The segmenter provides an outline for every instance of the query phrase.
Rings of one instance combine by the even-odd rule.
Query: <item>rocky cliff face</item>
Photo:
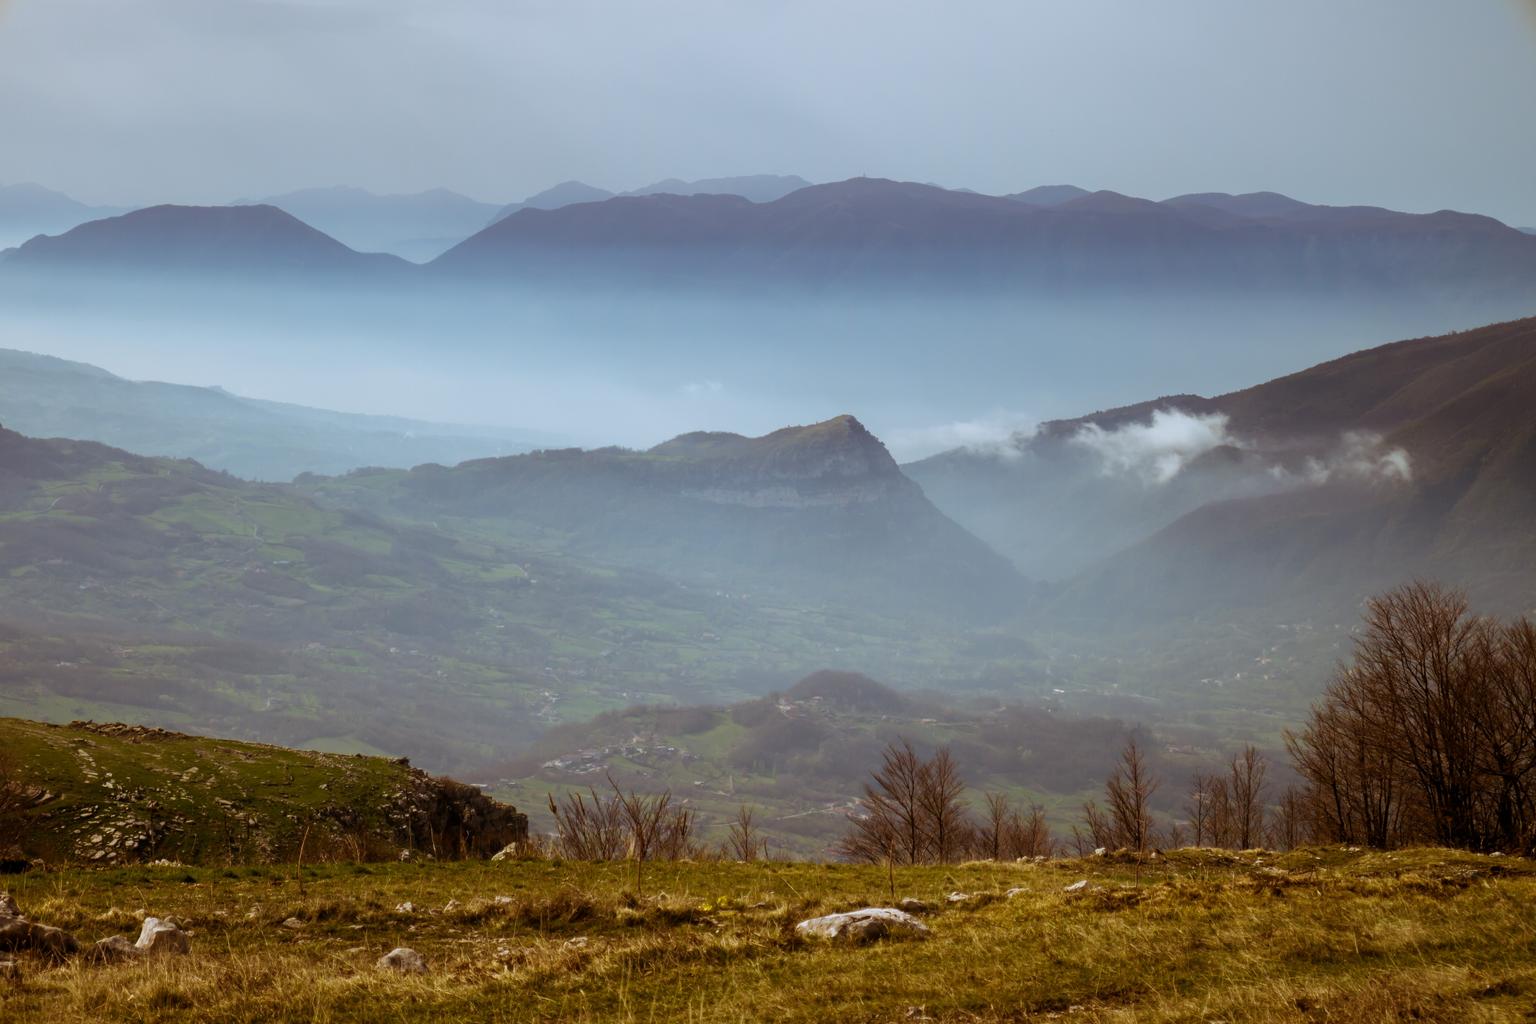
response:
[[[686,434],[654,448],[649,454],[686,459],[693,463],[679,492],[686,497],[719,504],[759,508],[832,508],[864,505],[916,494],[914,488],[881,442],[850,414],[809,426],[785,428],[759,438],[717,433]]]

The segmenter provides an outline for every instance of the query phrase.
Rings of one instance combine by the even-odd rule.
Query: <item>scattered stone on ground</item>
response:
[[[190,952],[190,936],[169,919],[164,920],[154,917],[147,917],[143,923],[140,935],[135,945],[141,951],[151,954],[169,953],[174,954],[186,954]]]
[[[1079,893],[1087,891],[1090,887],[1090,882],[1084,878],[1065,887],[1063,891],[1067,893]]]
[[[897,908],[902,911],[909,914],[926,914],[931,912],[931,908],[929,904],[921,900],[914,898],[908,897],[901,900],[897,903]]]
[[[401,973],[426,974],[428,969],[425,961],[420,954],[410,948],[398,947],[381,957],[376,963],[376,969]]]
[[[295,917],[290,917],[281,922],[281,927],[292,930],[301,930],[306,927],[303,921]]]
[[[0,951],[33,951],[58,961],[78,951],[79,945],[74,936],[61,929],[32,922],[22,915],[17,905],[8,893],[0,894]]]
[[[1022,887],[1015,887],[1007,890],[1004,895],[1008,899],[1012,899],[1018,896],[1028,894],[1029,890]]]
[[[86,958],[89,962],[100,963],[115,963],[133,959],[142,956],[142,952],[124,936],[116,935],[108,938],[99,940],[87,950]]]
[[[519,856],[520,850],[520,844],[514,841],[505,846],[491,857],[492,862],[501,862],[515,859]]]
[[[846,913],[831,914],[799,922],[794,929],[800,937],[843,941],[859,944],[871,942],[884,938],[926,938],[930,933],[928,927],[911,915],[899,909],[870,907]]]
[[[405,901],[395,906],[395,913],[405,915],[412,915],[418,913],[418,909],[411,901]]]
[[[948,894],[945,898],[946,903],[953,905],[962,904],[969,901],[973,898],[971,894],[956,891]]]

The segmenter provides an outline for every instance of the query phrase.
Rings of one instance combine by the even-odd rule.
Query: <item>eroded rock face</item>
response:
[[[136,948],[145,953],[152,954],[170,953],[175,954],[185,954],[190,952],[190,937],[170,920],[149,917],[144,920],[139,938],[135,944]]]
[[[399,947],[380,957],[376,964],[376,969],[395,973],[418,974],[426,974],[428,970],[425,960],[420,954],[409,948]]]
[[[828,915],[799,922],[795,929],[797,934],[805,938],[839,941],[861,944],[887,938],[922,939],[930,934],[929,928],[910,914],[894,908],[866,908],[855,911]]]

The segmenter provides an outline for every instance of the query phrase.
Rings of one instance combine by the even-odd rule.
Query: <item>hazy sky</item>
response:
[[[864,173],[1000,192],[1065,181],[1159,197],[1187,191],[1277,189],[1320,203],[1371,202],[1419,211],[1453,206],[1536,225],[1536,23],[1532,0],[1293,0],[1057,0],[911,0],[646,0],[0,0],[0,183],[35,180],[97,202],[216,201],[339,182],[398,192],[443,185],[489,200],[513,200],[569,177],[621,189],[659,178],[774,172],[828,181]]]

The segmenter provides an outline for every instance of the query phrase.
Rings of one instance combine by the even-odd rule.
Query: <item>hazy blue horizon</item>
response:
[[[398,0],[6,0],[0,12],[0,121],[0,182],[34,181],[94,204],[215,203],[342,183],[394,194],[444,187],[489,202],[513,202],[568,178],[619,191],[659,180],[780,172],[823,182],[867,174],[1001,193],[1063,182],[1156,198],[1197,191],[1279,191],[1313,203],[1381,205],[1417,213],[1447,208],[1485,213],[1515,225],[1536,225],[1536,136],[1524,129],[1536,87],[1536,17],[1531,0],[1448,6],[1435,0],[1369,0],[1344,6],[1313,0],[1272,9],[1201,0],[1156,7],[1120,0],[1059,6],[980,1],[962,14],[926,7],[897,10],[862,0],[827,7],[798,0],[748,12],[687,0],[657,6],[458,0],[425,8]]]

